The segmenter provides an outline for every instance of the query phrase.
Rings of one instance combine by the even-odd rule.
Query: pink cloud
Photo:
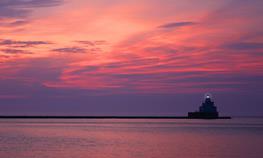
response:
[[[207,90],[221,91],[226,90],[238,90],[243,88],[246,81],[246,76],[253,76],[262,75],[262,46],[263,42],[262,35],[258,34],[263,23],[259,20],[258,7],[250,4],[247,9],[251,12],[248,15],[240,9],[244,8],[247,3],[243,2],[235,7],[223,7],[234,5],[225,1],[209,2],[206,7],[195,3],[188,3],[176,1],[166,3],[157,0],[152,5],[143,1],[136,4],[132,1],[117,1],[113,4],[99,2],[89,5],[87,1],[72,2],[61,7],[57,10],[53,10],[43,18],[40,12],[35,13],[41,18],[33,18],[25,27],[25,32],[16,33],[5,33],[10,36],[10,41],[16,41],[8,45],[8,41],[2,42],[0,56],[1,61],[0,68],[4,78],[12,77],[23,80],[28,79],[38,82],[49,88],[61,88],[76,89],[109,90],[113,92],[152,93],[169,93],[192,92]],[[29,41],[31,45],[21,52],[29,51],[33,54],[27,54],[13,55],[19,52],[8,48],[15,44],[27,44]],[[47,77],[34,76],[35,68],[39,68]],[[160,16],[155,15],[160,4],[169,8],[160,10]],[[54,44],[39,44],[32,41],[49,41]],[[182,3],[186,5],[184,10],[173,5]],[[23,60],[28,60],[23,65],[14,65],[15,61],[19,62]],[[50,59],[46,65],[41,63],[41,59]],[[29,75],[21,77],[21,73]],[[12,56],[7,54],[13,52]],[[229,76],[236,79],[231,80]]]

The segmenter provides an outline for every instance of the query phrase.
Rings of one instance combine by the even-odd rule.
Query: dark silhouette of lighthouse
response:
[[[189,112],[188,114],[188,118],[199,118],[210,119],[214,119],[219,118],[219,114],[217,110],[217,106],[216,108],[214,101],[212,99],[212,95],[208,93],[206,95],[205,93],[205,98],[202,104],[199,108],[199,111],[195,112]]]
[[[206,95],[206,96],[205,100],[199,108],[199,112],[210,113],[218,113],[217,111],[217,107],[215,106],[213,101],[212,100],[210,95]]]

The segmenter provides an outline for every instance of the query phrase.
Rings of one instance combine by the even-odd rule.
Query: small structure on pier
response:
[[[189,112],[188,114],[188,118],[193,118],[214,119],[220,118],[218,113],[217,108],[214,103],[212,99],[212,95],[210,93],[206,93],[205,96],[205,98],[202,104],[199,108],[199,111],[195,112]]]

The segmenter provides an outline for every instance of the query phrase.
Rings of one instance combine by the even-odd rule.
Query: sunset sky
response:
[[[263,0],[99,0],[0,0],[0,115],[133,115],[186,115],[188,111],[195,111],[201,103],[204,93],[211,92],[221,113],[229,115],[263,115],[263,17]]]

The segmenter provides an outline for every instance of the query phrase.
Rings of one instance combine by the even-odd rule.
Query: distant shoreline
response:
[[[226,117],[208,118],[193,118],[185,116],[0,116],[0,119],[231,119],[231,117]]]

